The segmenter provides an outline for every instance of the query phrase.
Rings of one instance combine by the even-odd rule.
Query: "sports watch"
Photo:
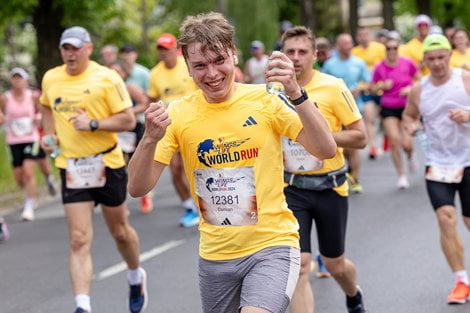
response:
[[[303,87],[302,89],[301,87],[301,96],[296,99],[291,99],[289,96],[288,98],[292,105],[297,106],[301,104],[307,100],[308,99],[308,95]]]
[[[90,119],[89,127],[90,125],[90,129],[92,132],[95,131],[99,128],[99,124],[98,120],[94,119],[92,119],[91,121]]]

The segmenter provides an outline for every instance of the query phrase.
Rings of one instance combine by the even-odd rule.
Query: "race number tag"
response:
[[[464,173],[464,168],[452,168],[446,167],[430,166],[427,171],[425,176],[427,180],[446,183],[459,183],[462,181]]]
[[[120,146],[124,153],[131,153],[135,151],[136,147],[136,141],[137,143],[136,137],[136,133],[134,132],[119,132],[118,135],[118,145]]]
[[[318,170],[323,167],[323,162],[312,155],[300,144],[288,138],[283,137],[283,145],[284,167],[287,172],[291,173],[295,173],[308,172]]]
[[[11,121],[10,126],[10,128],[13,133],[16,137],[21,137],[26,136],[32,134],[33,130],[33,121],[31,118],[27,117],[21,117],[23,118],[18,118]]]
[[[106,178],[105,167],[102,154],[96,155],[84,158],[73,158],[67,159],[66,178],[66,184],[67,188],[72,189],[81,189],[96,188],[103,187],[106,182]]]
[[[218,226],[236,226],[253,225],[258,223],[258,212],[256,200],[256,192],[254,180],[254,171],[253,167],[238,167],[236,168],[212,169],[198,169],[194,171],[195,177],[197,198],[200,210],[203,218],[207,223]]]

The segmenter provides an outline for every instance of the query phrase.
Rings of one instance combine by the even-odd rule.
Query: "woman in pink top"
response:
[[[28,86],[27,80],[29,76],[26,71],[20,68],[14,68],[10,73],[10,81],[13,88],[0,96],[0,124],[6,123],[6,141],[10,148],[12,159],[14,176],[19,186],[23,187],[25,194],[25,202],[22,217],[24,221],[30,221],[34,219],[34,210],[36,206],[36,190],[35,169],[36,159],[41,159],[41,169],[46,177],[51,193],[51,187],[54,188],[50,167],[45,158],[44,152],[40,149],[38,144],[40,135],[39,130],[38,100],[38,95],[33,92]]]
[[[392,39],[386,42],[386,59],[375,66],[373,75],[372,82],[376,91],[382,92],[380,103],[381,107],[381,116],[385,134],[389,140],[392,159],[396,170],[399,177],[397,185],[399,189],[404,189],[409,187],[409,183],[402,164],[401,151],[403,148],[408,157],[410,173],[416,171],[416,159],[414,158],[412,140],[410,136],[402,130],[401,116],[407,101],[407,97],[413,82],[419,78],[419,72],[417,67],[412,60],[404,57],[400,57],[398,53],[399,41]]]

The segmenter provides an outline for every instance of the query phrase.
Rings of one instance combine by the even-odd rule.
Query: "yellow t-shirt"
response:
[[[56,167],[66,169],[66,158],[77,158],[90,156],[108,150],[117,143],[117,133],[97,130],[93,132],[89,131],[76,131],[69,119],[76,114],[76,109],[83,109],[91,119],[103,119],[133,106],[127,90],[120,76],[114,71],[90,61],[88,68],[81,75],[72,76],[67,74],[64,65],[53,68],[45,73],[42,83],[42,94],[39,101],[52,109],[56,132],[59,140],[61,153],[56,159]],[[104,155],[105,166],[112,168],[119,168],[125,165],[121,149],[118,146],[110,152]]]
[[[352,95],[343,80],[337,78],[320,72],[315,70],[313,78],[304,88],[309,95],[309,97],[317,106],[330,127],[332,132],[336,132],[341,131],[343,127],[354,123],[362,118]],[[345,164],[343,153],[343,148],[338,147],[335,156],[330,159],[323,160],[321,167],[315,170],[291,171],[295,174],[318,174],[331,172],[341,169]],[[340,196],[348,196],[348,184],[346,182],[340,186],[333,188]],[[296,150],[296,155],[307,153],[305,149],[300,146],[301,151],[297,146]]]
[[[366,49],[361,45],[354,47],[351,52],[354,55],[364,60],[369,70],[372,70],[376,64],[385,59],[385,46],[380,43],[375,41],[371,41],[368,47]]]
[[[157,144],[155,160],[168,165],[175,151],[180,150],[193,197],[197,203],[202,217],[199,227],[201,233],[200,244],[200,257],[211,260],[228,260],[249,255],[267,247],[283,245],[299,247],[298,223],[292,212],[288,209],[283,192],[283,172],[281,136],[285,136],[295,140],[303,127],[297,114],[292,107],[277,96],[266,93],[264,85],[237,84],[236,92],[229,100],[219,103],[208,103],[200,90],[178,101],[173,102],[168,110],[173,122],[168,128],[164,138]],[[229,213],[222,212],[222,219],[215,223],[212,219],[207,203],[203,201],[208,192],[214,192],[215,200],[225,201],[221,193],[235,190],[237,194],[227,201],[250,198],[250,214],[257,222],[247,225],[234,226],[233,220],[223,219],[223,215],[245,212],[247,208]],[[209,203],[218,211],[228,210],[217,203]],[[210,177],[204,177],[206,172],[216,172]]]
[[[192,78],[190,77],[183,57],[178,55],[176,66],[170,69],[167,68],[163,62],[159,62],[150,72],[150,79],[148,95],[153,99],[159,99],[166,103],[181,98],[198,89]]]
[[[450,66],[453,68],[462,68],[464,67],[468,69],[470,68],[470,48],[467,48],[466,52],[465,54],[461,54],[457,49],[453,50],[452,55],[450,61]]]
[[[417,66],[421,69],[421,73],[422,75],[426,75],[430,73],[428,69],[424,66],[422,65],[423,57],[422,47],[423,43],[419,40],[417,38],[413,38],[413,39],[406,43],[405,45],[401,46],[399,50],[399,54],[403,56],[408,57],[413,60]]]

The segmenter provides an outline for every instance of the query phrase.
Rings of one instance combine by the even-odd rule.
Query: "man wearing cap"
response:
[[[15,67],[9,73],[11,89],[0,95],[0,125],[6,123],[6,141],[11,151],[13,171],[14,177],[17,183],[23,190],[25,194],[23,209],[21,216],[22,220],[26,221],[30,221],[34,220],[34,211],[37,206],[36,197],[36,191],[37,187],[34,173],[35,169],[36,159],[48,185],[49,193],[54,196],[56,192],[49,162],[43,150],[39,148],[38,144],[40,139],[40,123],[41,117],[39,111],[39,92],[30,88],[28,84],[29,75],[23,68]]]
[[[148,95],[152,101],[160,100],[164,102],[166,106],[172,101],[183,97],[198,89],[192,78],[190,77],[183,57],[181,56],[177,47],[177,40],[175,36],[168,33],[164,33],[157,39],[156,44],[160,62],[150,71],[150,83]],[[190,193],[189,184],[185,175],[180,154],[177,151],[171,161],[170,167],[173,183],[182,203],[182,207],[185,209],[185,213],[180,219],[179,224],[184,227],[192,227],[199,224],[199,217],[197,208]]]
[[[146,291],[146,273],[139,265],[139,239],[135,230],[129,225],[127,217],[126,190],[127,176],[122,151],[117,144],[116,132],[134,129],[135,122],[130,99],[122,80],[115,71],[99,65],[89,59],[94,46],[86,29],[77,26],[66,29],[62,34],[59,47],[64,65],[53,68],[45,73],[42,83],[43,94],[40,99],[43,110],[45,136],[42,141],[43,148],[50,154],[58,144],[60,153],[55,160],[62,180],[62,199],[69,228],[70,240],[69,268],[76,305],[76,313],[91,312],[90,293],[93,270],[92,265],[91,246],[93,234],[92,218],[95,205],[101,204],[104,219],[120,253],[127,265],[130,290],[129,305],[130,313],[142,312],[146,305],[148,299]]]
[[[265,83],[265,79],[264,74],[265,73],[268,61],[268,56],[264,52],[264,44],[260,41],[256,40],[251,43],[250,47],[250,51],[253,56],[247,60],[245,64],[244,75],[245,73],[245,82],[253,84],[261,84]]]
[[[417,30],[417,36],[409,41],[404,45],[400,49],[400,55],[408,57],[413,60],[420,69],[422,74],[429,74],[429,71],[427,70],[422,62],[423,58],[422,48],[423,42],[426,37],[429,33],[430,28],[432,25],[432,21],[429,16],[423,14],[417,16],[415,20],[415,26]]]
[[[440,232],[440,241],[442,249],[455,278],[456,284],[446,300],[450,304],[462,304],[470,299],[470,292],[469,281],[465,265],[463,243],[457,231],[457,213],[454,199],[457,191],[460,197],[464,224],[470,229],[470,78],[469,72],[460,68],[450,68],[449,63],[452,51],[450,43],[445,36],[436,34],[427,36],[423,43],[423,63],[430,69],[430,75],[423,78],[421,82],[413,84],[403,116],[404,127],[411,134],[418,134],[424,142],[423,131],[426,137],[426,145],[423,144],[426,160],[426,188],[437,218]]]

